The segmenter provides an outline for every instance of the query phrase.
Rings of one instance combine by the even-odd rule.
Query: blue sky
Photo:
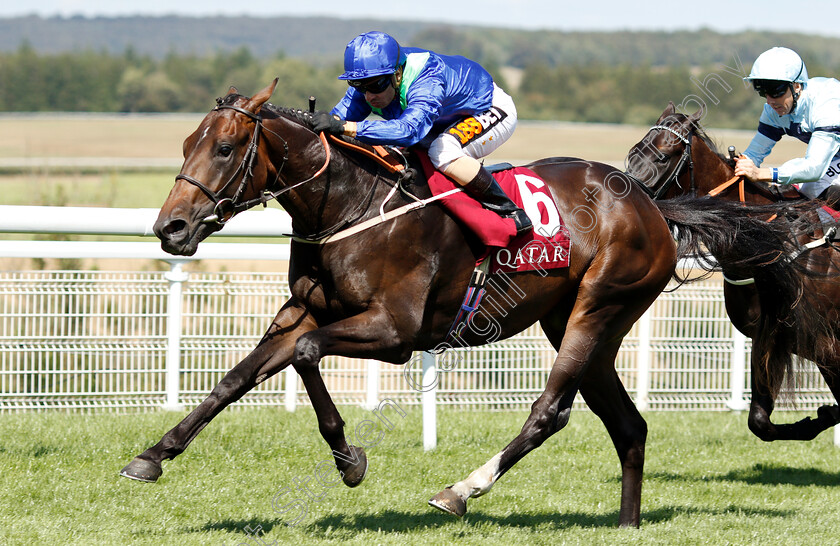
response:
[[[733,32],[745,30],[790,31],[840,37],[840,0],[810,0],[804,3],[793,0],[693,0],[656,0],[640,2],[632,0],[608,0],[587,3],[552,0],[484,0],[480,2],[454,2],[447,0],[356,2],[345,0],[317,0],[306,2],[292,2],[280,0],[249,0],[242,2],[227,0],[154,0],[134,1],[106,0],[30,0],[23,2],[1,2],[0,17],[34,14],[45,16],[89,16],[159,15],[174,14],[193,16],[222,15],[328,15],[346,18],[404,19],[531,29],[582,30],[678,30],[704,27],[723,32]]]

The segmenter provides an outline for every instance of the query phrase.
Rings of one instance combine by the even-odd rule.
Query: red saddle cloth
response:
[[[832,208],[827,205],[820,206],[821,211],[820,215],[821,219],[827,223],[831,221],[836,222],[840,222],[840,212]],[[792,185],[798,192],[800,189],[800,184],[794,184]],[[800,193],[801,196],[806,199],[811,199],[804,194]]]
[[[826,205],[825,205],[820,208],[832,219],[836,222],[840,222],[840,212]]]
[[[456,219],[477,235],[494,259],[490,272],[515,272],[568,267],[571,242],[569,235],[547,186],[533,171],[523,167],[514,168],[493,174],[506,194],[527,213],[533,224],[535,230],[517,237],[513,219],[501,217],[494,212],[482,207],[480,203],[463,191],[441,198],[440,202]],[[436,196],[458,187],[453,181],[435,169],[425,153],[418,152],[432,194]]]

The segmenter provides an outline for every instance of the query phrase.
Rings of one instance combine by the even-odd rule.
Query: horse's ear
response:
[[[694,125],[698,125],[698,122],[701,120],[705,113],[705,109],[701,105],[700,109],[688,117],[688,121]]]
[[[228,91],[227,94],[228,95],[238,94],[238,90],[233,86],[231,86]]]
[[[663,112],[658,121],[659,123],[667,117],[673,115],[676,111],[676,106],[673,101],[669,101],[668,105]]]
[[[250,99],[246,108],[256,114],[261,107],[272,95],[279,80],[279,78],[275,78],[269,85],[257,93]]]

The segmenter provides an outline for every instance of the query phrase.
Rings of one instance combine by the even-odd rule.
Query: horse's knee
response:
[[[540,445],[552,435],[566,426],[570,420],[571,407],[560,409],[550,407],[546,408],[541,408],[535,403],[532,407],[532,411],[523,429],[523,430],[536,445]]]
[[[292,362],[293,366],[300,372],[304,367],[317,365],[321,357],[321,349],[319,344],[314,337],[307,334],[304,334],[298,338],[295,344],[294,356]]]
[[[629,468],[642,468],[644,464],[646,439],[648,431],[647,424],[640,416],[637,421],[625,422],[621,426],[613,427],[608,427],[622,466]]]
[[[334,415],[329,415],[319,420],[319,430],[324,438],[328,440],[335,437],[343,436],[344,426],[345,424],[339,413],[336,411]]]
[[[570,419],[571,407],[568,407],[558,411],[555,417],[551,433],[552,434],[556,433],[567,425]]]
[[[777,435],[775,427],[770,420],[769,415],[763,411],[750,411],[748,419],[748,428],[754,435],[765,442],[769,442],[775,440]]]
[[[644,462],[646,440],[648,431],[646,422],[643,419],[640,424],[632,429],[627,431],[627,442],[625,464],[632,466],[642,466]]]
[[[828,428],[837,424],[840,423],[840,407],[837,405],[824,405],[818,408],[818,419],[825,424],[825,428]]]

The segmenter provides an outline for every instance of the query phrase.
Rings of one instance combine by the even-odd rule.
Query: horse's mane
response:
[[[724,162],[732,167],[734,167],[729,157],[718,150],[718,145],[714,141],[698,123],[691,123],[694,128],[695,135],[701,139],[715,155],[716,155]]]
[[[268,113],[270,117],[283,117],[309,128],[312,128],[312,118],[309,112],[299,109],[276,106],[277,105],[267,102],[261,106],[260,111],[263,114]],[[249,97],[235,93],[231,93],[223,97],[216,98],[217,106],[231,106],[241,99]]]
[[[270,103],[264,103],[260,112],[267,112],[274,116],[281,116],[310,129],[313,127],[313,121],[312,114],[306,110],[284,107],[280,107]],[[348,136],[341,136],[340,139],[352,144],[356,149],[362,148],[368,151],[367,156],[375,154],[373,147],[369,144]],[[340,147],[339,150],[346,155],[353,161],[358,163],[359,154],[351,149]],[[397,154],[394,150],[390,149],[391,154]]]
[[[271,103],[264,103],[261,109],[261,112],[268,112],[276,116],[281,116],[291,120],[308,128],[312,129],[312,117],[309,112],[301,109],[290,108],[277,106]]]

